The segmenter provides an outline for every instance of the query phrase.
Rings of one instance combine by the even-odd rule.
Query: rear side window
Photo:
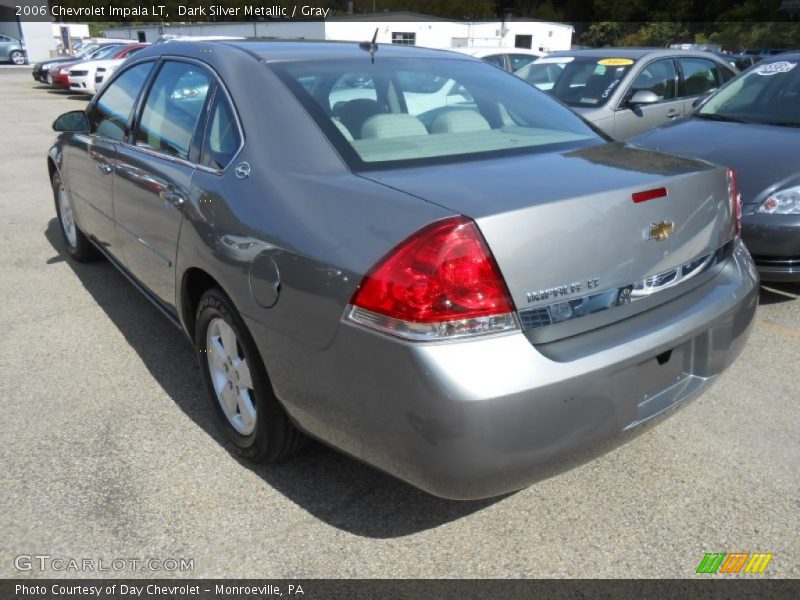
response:
[[[241,143],[241,138],[232,107],[222,90],[218,88],[213,101],[203,143],[201,164],[216,169],[224,169],[234,157]]]
[[[187,159],[192,140],[211,84],[211,76],[201,67],[187,63],[168,61],[161,68],[149,92],[139,124],[136,136],[136,145],[146,146],[172,156]]]
[[[91,132],[103,137],[117,141],[122,141],[126,132],[128,120],[139,92],[143,86],[153,66],[153,61],[134,66],[123,73],[105,89],[96,104],[92,117]]]
[[[684,83],[683,90],[683,96],[694,96],[706,94],[718,87],[717,72],[716,64],[709,60],[697,58],[680,58],[679,60],[683,74]]]

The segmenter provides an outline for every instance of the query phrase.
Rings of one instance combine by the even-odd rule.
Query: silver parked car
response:
[[[706,389],[739,353],[751,329],[757,302],[757,276],[749,255],[739,239],[739,199],[733,172],[701,162],[608,142],[568,109],[510,74],[485,63],[451,53],[390,45],[262,41],[236,42],[173,42],[144,49],[123,65],[85,110],[67,113],[53,123],[60,135],[47,156],[57,214],[68,253],[78,261],[104,255],[184,333],[195,347],[203,380],[225,433],[242,455],[258,462],[286,458],[311,436],[436,495],[464,500],[509,492],[602,452]],[[442,82],[453,80],[460,92],[413,116],[405,93],[438,95]],[[342,100],[342,81],[376,95]]]
[[[26,56],[24,44],[18,40],[9,36],[4,35],[0,35],[0,62],[9,62],[16,65],[24,65],[27,59]]]
[[[736,75],[736,71],[724,60],[709,52],[682,50],[610,48],[557,52],[535,61],[515,74],[557,98],[615,139],[622,140],[668,122],[678,120],[691,112],[694,104]]]

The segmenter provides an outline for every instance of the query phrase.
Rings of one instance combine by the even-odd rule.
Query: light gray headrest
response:
[[[426,135],[428,132],[423,123],[415,116],[403,113],[396,114],[381,114],[375,115],[367,119],[364,123],[361,130],[361,139],[381,139],[402,137],[422,135]]]
[[[454,133],[490,130],[490,124],[484,117],[477,112],[472,110],[448,110],[448,111],[436,117],[431,125],[431,133]]]

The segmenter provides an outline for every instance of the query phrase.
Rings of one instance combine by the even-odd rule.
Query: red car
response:
[[[70,88],[68,78],[69,72],[72,67],[83,62],[89,62],[84,58],[73,61],[54,64],[50,69],[47,75],[47,82],[54,87],[69,90]],[[90,60],[108,60],[124,58],[134,51],[146,46],[150,44],[116,44],[109,45],[93,55]]]

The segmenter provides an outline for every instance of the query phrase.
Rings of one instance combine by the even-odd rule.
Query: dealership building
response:
[[[509,47],[526,48],[548,52],[570,49],[573,31],[571,25],[514,18],[492,21],[456,21],[415,13],[404,12],[349,15],[321,20],[267,20],[244,22],[193,23],[109,28],[106,33],[109,37],[135,39],[152,43],[164,35],[220,36],[345,41],[369,41],[378,29],[377,42],[411,45],[433,48],[445,48],[469,46]]]

